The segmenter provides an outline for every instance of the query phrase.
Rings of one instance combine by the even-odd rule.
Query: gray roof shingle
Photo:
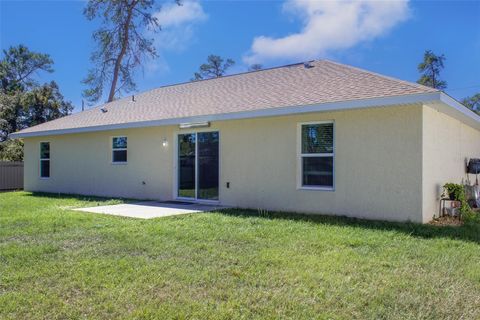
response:
[[[297,64],[245,73],[213,79],[161,87],[135,95],[135,103],[129,96],[107,104],[19,131],[21,134],[57,130],[84,128],[129,123],[210,115],[262,110],[272,108],[287,107],[385,97],[438,92],[434,89],[420,85],[384,76],[349,66],[325,60],[311,61],[311,68],[307,68],[302,64]],[[101,107],[107,108],[108,112],[100,112]]]

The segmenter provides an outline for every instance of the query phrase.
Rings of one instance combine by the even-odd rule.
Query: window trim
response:
[[[335,153],[336,149],[336,125],[334,120],[322,120],[318,121],[301,122],[297,123],[297,190],[329,191],[335,191],[336,183],[336,173],[335,175],[336,167],[335,165],[336,159]],[[302,125],[312,125],[314,124],[333,124],[333,153],[302,153]],[[313,186],[303,185],[303,157],[333,157],[333,184],[331,187],[327,186]]]
[[[40,141],[39,144],[39,179],[43,180],[47,180],[50,179],[51,175],[51,157],[50,153],[51,149],[51,142],[49,141]],[[42,151],[41,147],[43,143],[48,143],[49,147],[49,158],[42,158]],[[42,176],[42,162],[44,161],[48,161],[49,163],[49,175],[48,177],[44,176]]]
[[[111,165],[124,165],[128,164],[128,136],[126,135],[121,135],[117,136],[111,136],[110,139],[110,147],[111,153],[110,151],[111,161]],[[114,148],[113,145],[113,140],[116,138],[127,138],[127,148]],[[116,151],[126,151],[127,153],[127,161],[114,161],[114,152]]]

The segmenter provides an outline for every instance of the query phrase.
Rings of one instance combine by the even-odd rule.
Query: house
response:
[[[195,201],[247,208],[341,215],[363,218],[402,221],[428,222],[438,212],[441,187],[445,182],[460,182],[466,178],[465,161],[471,157],[480,158],[480,117],[444,93],[431,88],[399,80],[329,61],[321,60],[206,80],[162,87],[23,130],[12,135],[25,141],[25,190],[146,199]]]

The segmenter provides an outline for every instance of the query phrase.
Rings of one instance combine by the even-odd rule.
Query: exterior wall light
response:
[[[168,146],[168,142],[166,138],[163,138],[163,142],[162,143],[163,147],[167,147]]]

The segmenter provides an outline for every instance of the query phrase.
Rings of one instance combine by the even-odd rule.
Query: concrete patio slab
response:
[[[73,209],[75,210],[84,212],[105,214],[128,217],[146,219],[186,214],[198,213],[218,210],[226,207],[212,205],[189,203],[162,202],[146,201],[137,203],[101,206]]]

